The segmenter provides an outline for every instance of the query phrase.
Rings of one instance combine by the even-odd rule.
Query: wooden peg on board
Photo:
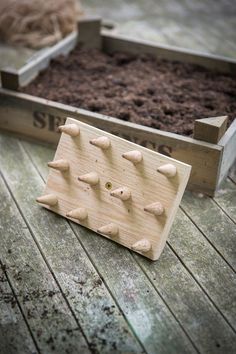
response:
[[[54,194],[47,194],[42,196],[41,196],[36,199],[37,202],[43,204],[50,206],[54,206],[58,203],[58,199],[56,195]]]
[[[80,131],[79,127],[78,126],[78,125],[72,123],[70,124],[66,124],[61,126],[60,125],[58,129],[62,134],[62,132],[73,137],[75,137],[79,135]]]
[[[69,168],[69,164],[67,160],[63,159],[58,159],[60,160],[56,160],[48,162],[48,167],[58,170],[62,172],[64,172],[68,170]]]
[[[81,208],[77,208],[72,210],[67,213],[66,212],[66,216],[71,218],[80,220],[81,221],[85,220],[88,216],[88,212],[87,212],[86,208],[79,207]]]
[[[132,150],[134,151],[129,151],[125,153],[122,154],[122,157],[130,161],[134,164],[140,163],[142,161],[143,157],[141,152],[137,150]]]
[[[93,186],[94,185],[98,184],[99,182],[99,177],[97,173],[95,172],[91,172],[86,174],[85,174],[78,177],[78,180]]]
[[[176,166],[172,164],[166,164],[161,166],[156,170],[160,173],[164,175],[168,178],[171,178],[175,176],[177,172]]]
[[[130,188],[125,187],[122,187],[118,188],[114,190],[109,194],[114,197],[123,200],[121,201],[125,201],[129,199],[130,199],[131,195],[131,193],[129,189]]]
[[[226,116],[220,116],[218,117],[206,118],[195,120],[193,137],[196,139],[202,140],[210,143],[217,144],[226,131],[227,127],[228,117]]]
[[[147,239],[143,239],[141,240],[140,240],[135,243],[131,246],[132,249],[139,252],[145,252],[143,253],[150,251],[151,249],[151,244],[149,240]]]
[[[148,212],[156,216],[159,216],[163,214],[164,213],[164,209],[163,205],[159,202],[155,202],[153,203],[148,205],[144,207],[144,211]]]
[[[116,224],[112,223],[105,225],[97,229],[98,232],[108,236],[116,236],[118,234],[119,230],[118,226]]]
[[[109,148],[111,144],[110,139],[106,137],[102,136],[94,139],[92,139],[90,140],[90,144],[100,148],[103,150],[105,150]]]

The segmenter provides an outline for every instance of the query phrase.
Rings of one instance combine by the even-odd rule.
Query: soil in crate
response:
[[[97,50],[88,50],[75,48],[67,58],[62,56],[51,62],[50,66],[22,91],[40,97],[111,116],[124,120],[167,131],[187,135],[192,135],[194,120],[202,118],[223,115],[228,115],[231,122],[236,115],[236,77],[211,71],[195,65],[158,59],[148,55],[135,55],[120,53],[109,55]]]

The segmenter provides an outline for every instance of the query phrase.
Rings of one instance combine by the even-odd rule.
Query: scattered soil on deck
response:
[[[155,58],[149,55],[135,55],[120,53],[109,55],[97,50],[88,50],[75,48],[68,57],[60,57],[52,61],[50,66],[22,91],[40,97],[111,116],[124,120],[167,131],[187,135],[191,135],[193,131],[193,124],[195,119],[224,115],[228,115],[231,123],[236,114],[236,78],[208,70],[196,65],[179,63]]]

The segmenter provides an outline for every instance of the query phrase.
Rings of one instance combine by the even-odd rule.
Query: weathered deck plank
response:
[[[158,345],[162,353],[169,352],[186,351],[195,352],[194,348],[188,341],[186,336],[179,325],[172,316],[162,300],[153,288],[141,270],[134,262],[129,252],[123,248],[119,247],[111,242],[107,244],[108,241],[100,237],[99,238],[93,233],[72,223],[72,226],[79,239],[84,245],[89,255],[97,267],[99,272],[108,285],[110,290],[114,295],[122,310],[133,328],[149,353],[155,353]],[[52,158],[53,151],[42,146],[38,145],[32,145],[24,142],[24,146],[30,154],[38,168],[40,172],[45,178],[48,172],[45,162]],[[147,336],[146,322],[152,331]],[[142,314],[145,318],[145,327],[142,323]],[[164,334],[169,333],[168,337]]]
[[[230,179],[236,184],[236,162],[235,162],[230,171],[229,174]]]
[[[216,204],[212,199],[206,196],[198,197],[198,196],[186,191],[184,197],[182,201],[182,207],[185,212],[197,226],[209,241],[232,267],[236,272],[236,230],[235,225]]]
[[[35,243],[14,202],[11,197],[7,188],[1,177],[0,180],[1,220],[1,228],[5,231],[1,233],[1,239],[0,256],[2,261],[6,266],[6,271],[24,315],[30,327],[36,343],[40,351],[50,353],[57,351],[61,353],[67,353],[68,349],[71,353],[76,353],[81,350],[88,354],[86,342],[59,289],[45,263]],[[13,176],[8,178],[12,178],[12,182],[19,183]],[[28,196],[24,195],[25,200],[28,201]],[[12,163],[8,160],[9,165]]]
[[[198,229],[181,210],[179,210],[169,239],[169,243],[184,264],[211,300],[224,316],[233,328],[236,330],[236,299],[235,295],[236,291],[236,274],[210,244],[204,236]]]
[[[228,178],[222,183],[221,189],[218,194],[214,199],[216,202],[222,209],[231,219],[235,224],[236,222],[236,190],[235,183]]]
[[[0,159],[2,172],[27,223],[33,233],[37,243],[57,281],[60,285],[66,299],[86,337],[92,350],[104,353],[118,352],[141,353],[143,350],[129,328],[101,279],[93,267],[83,249],[66,221],[58,216],[39,207],[35,201],[36,197],[41,194],[44,185],[42,180],[19,144],[16,139],[5,136],[0,136],[1,155]],[[31,243],[32,252],[22,254],[20,261],[23,265],[32,263],[31,259],[35,259]],[[59,322],[56,335],[60,338],[69,319],[68,315],[62,316],[61,327]],[[41,281],[52,274],[46,268],[41,276]],[[63,309],[63,303],[58,313],[69,313],[68,309]],[[19,253],[23,245],[19,244]],[[37,289],[41,287],[32,285]],[[78,325],[75,329],[78,333]],[[50,333],[49,327],[46,333]],[[63,345],[59,352],[62,352]],[[52,288],[54,282],[52,278]],[[54,301],[56,296],[52,296]]]
[[[4,273],[0,265],[0,354],[37,354],[38,350],[35,345],[33,341],[32,337],[21,312],[19,308],[15,297]]]
[[[137,261],[148,276],[157,290],[165,300],[170,307],[177,318],[183,324],[185,329],[196,345],[200,353],[221,352],[229,353],[236,350],[236,339],[235,334],[228,326],[223,318],[189,273],[183,266],[179,259],[175,256],[170,248],[166,247],[159,262],[147,262],[144,258],[134,255]]]
[[[197,347],[202,352],[206,352],[213,347],[228,351],[236,347],[236,339],[235,335],[223,318],[218,312],[178,259],[171,250],[167,248],[164,252],[164,254],[158,262],[145,262],[142,257],[136,257],[139,263],[142,267],[146,266],[145,270],[152,282],[157,288],[175,315]],[[123,291],[126,273],[121,265],[124,264],[126,269],[132,270],[132,274],[137,272],[128,256],[124,256],[127,252],[124,250],[116,249],[116,245],[100,237],[97,237],[92,233],[72,223],[72,226],[76,233],[111,290],[122,302],[122,306],[126,306]],[[28,152],[45,180],[48,173],[46,162],[52,158],[53,154],[52,149],[33,144],[23,143]],[[135,295],[135,289],[139,288],[138,283],[133,281],[131,289],[133,301],[138,301]],[[180,302],[181,299],[189,311],[183,311]],[[145,282],[144,283],[149,296],[153,296]],[[150,274],[155,268],[155,282]],[[173,282],[173,267],[176,271],[176,277]],[[123,280],[123,286],[120,287],[119,279]],[[183,230],[180,230],[179,237],[181,237]],[[204,327],[205,336],[201,335]],[[175,279],[179,279],[177,286]],[[127,309],[127,316],[131,316]],[[99,258],[96,250],[99,249]],[[104,263],[103,259],[110,260]],[[207,249],[208,243],[204,243]],[[194,320],[195,326],[191,326]],[[172,291],[167,291],[172,287]],[[134,275],[129,277],[133,279]],[[110,271],[114,268],[114,272]],[[143,335],[140,332],[139,336]]]

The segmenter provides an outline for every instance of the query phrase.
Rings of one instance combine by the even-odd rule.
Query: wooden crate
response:
[[[99,128],[188,164],[192,165],[192,171],[188,185],[189,189],[213,196],[226,176],[236,157],[236,119],[225,133],[224,117],[219,125],[219,119],[200,122],[196,120],[195,134],[194,138],[179,135],[127,122],[67,105],[62,104],[20,93],[14,91],[19,87],[27,84],[44,68],[48,65],[49,59],[61,53],[68,53],[78,41],[84,47],[100,48],[107,52],[122,51],[136,53],[149,53],[167,59],[198,64],[208,68],[232,74],[236,74],[236,61],[230,59],[203,54],[167,46],[161,46],[145,41],[132,40],[100,30],[100,19],[85,19],[79,23],[79,32],[72,34],[62,42],[49,49],[47,57],[45,52],[19,70],[5,69],[1,71],[2,89],[0,89],[0,128],[12,132],[42,141],[56,144],[60,138],[56,128],[65,122],[66,117],[71,117]],[[204,134],[205,129],[210,130],[214,129],[214,134]]]

